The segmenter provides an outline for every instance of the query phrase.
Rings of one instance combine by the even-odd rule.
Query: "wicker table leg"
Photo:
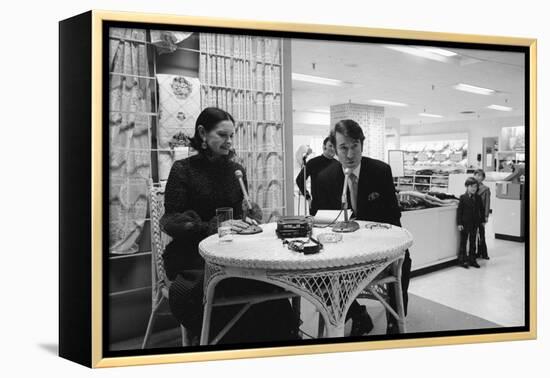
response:
[[[400,334],[406,333],[406,321],[404,307],[403,294],[401,277],[402,271],[402,266],[404,259],[402,258],[393,263],[392,269],[396,278],[395,287],[394,291],[396,296],[396,303],[398,318],[398,324]]]

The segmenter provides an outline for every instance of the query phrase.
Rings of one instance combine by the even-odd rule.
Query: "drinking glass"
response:
[[[225,242],[233,240],[233,236],[231,230],[231,225],[233,218],[233,209],[230,207],[225,207],[221,208],[217,208],[216,211],[217,222],[218,234],[220,242]]]

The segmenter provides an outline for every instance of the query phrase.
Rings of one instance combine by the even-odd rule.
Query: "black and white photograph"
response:
[[[257,31],[219,30],[186,26],[107,22],[104,26],[103,130],[108,130],[108,195],[103,196],[108,208],[108,250],[104,251],[104,355],[119,356],[425,338],[429,337],[500,334],[529,331],[529,49],[521,46]]]

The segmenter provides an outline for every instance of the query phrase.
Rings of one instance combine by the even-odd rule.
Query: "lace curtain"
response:
[[[110,180],[109,199],[110,212],[109,245],[110,252],[116,254],[136,253],[147,212],[147,181],[150,176],[151,162],[150,156],[151,98],[151,86],[155,84],[149,77],[149,71],[145,30],[110,28],[109,85]]]

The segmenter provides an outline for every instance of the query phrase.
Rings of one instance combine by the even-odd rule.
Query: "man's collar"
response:
[[[361,162],[358,166],[353,169],[352,169],[350,173],[352,173],[359,179],[361,168]],[[342,166],[343,171],[345,170],[344,166]]]

